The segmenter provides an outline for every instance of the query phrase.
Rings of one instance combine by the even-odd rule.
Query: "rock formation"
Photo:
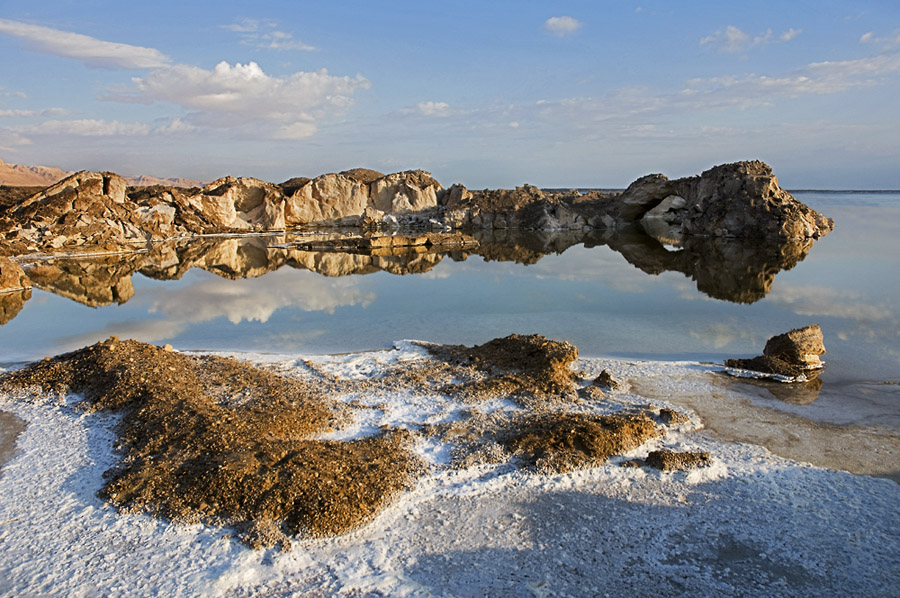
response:
[[[385,175],[361,168],[312,178],[295,178],[278,185],[251,178],[223,177],[198,190],[162,186],[130,187],[125,179],[113,173],[79,172],[22,201],[6,202],[0,220],[4,241],[0,254],[70,251],[81,246],[94,251],[114,251],[170,238],[203,234],[278,231],[298,227],[356,226],[368,229],[403,228],[434,230],[525,230],[556,231],[610,230],[638,225],[665,244],[678,244],[687,236],[770,239],[778,241],[818,238],[831,230],[833,223],[802,204],[780,188],[770,168],[759,161],[720,165],[698,176],[671,180],[660,174],[641,177],[619,196],[596,192],[546,192],[528,184],[512,190],[471,191],[457,184],[445,190],[428,172],[415,170]],[[3,196],[17,197],[12,190]]]
[[[806,381],[817,376],[817,371],[825,366],[818,356],[825,353],[822,331],[818,324],[791,330],[787,333],[775,336],[769,339],[764,349],[763,355],[748,359],[731,359],[724,361],[727,367],[774,375],[787,379],[784,381]]]

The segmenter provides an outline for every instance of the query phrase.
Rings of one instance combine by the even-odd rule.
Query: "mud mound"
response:
[[[666,450],[650,451],[645,461],[646,464],[657,469],[666,471],[679,470],[685,470],[708,466],[711,464],[711,458],[709,452],[678,452]]]
[[[449,392],[473,401],[498,396],[507,396],[525,406],[538,407],[534,402],[556,398],[565,400],[575,398],[574,375],[568,366],[578,358],[577,348],[569,343],[550,340],[540,335],[514,335],[492,340],[482,345],[469,348],[461,345],[432,346],[428,349],[435,356],[453,365],[466,365],[482,371],[488,376],[484,379],[460,383],[448,388]]]
[[[410,449],[408,433],[400,431],[352,442],[310,440],[308,435],[325,431],[341,422],[340,412],[329,400],[305,383],[231,359],[212,357],[192,357],[135,341],[110,340],[9,373],[0,380],[6,387],[40,386],[46,391],[83,393],[84,399],[79,405],[86,410],[122,409],[125,413],[119,428],[118,448],[124,453],[120,465],[109,471],[102,496],[125,511],[143,511],[178,520],[201,520],[256,530],[243,538],[255,546],[287,541],[283,532],[323,535],[344,532],[375,515],[390,498],[408,486],[420,465]]]
[[[541,470],[564,472],[600,465],[611,456],[621,454],[636,448],[648,440],[662,434],[656,424],[645,414],[596,415],[553,413],[528,419],[500,441],[505,448],[529,464]]]

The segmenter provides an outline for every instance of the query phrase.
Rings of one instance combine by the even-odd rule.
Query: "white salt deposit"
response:
[[[0,408],[29,422],[17,443],[17,455],[0,471],[0,595],[101,596],[554,596],[716,595],[727,596],[891,595],[900,585],[900,485],[890,480],[823,469],[775,456],[760,446],[722,441],[699,429],[698,416],[632,453],[594,469],[553,476],[526,473],[509,464],[454,469],[445,467],[449,449],[434,439],[422,439],[416,450],[434,465],[433,471],[365,527],[344,536],[323,540],[297,540],[288,552],[248,550],[222,529],[200,525],[175,525],[143,515],[121,515],[96,497],[104,471],[116,462],[113,446],[115,417],[107,414],[80,415],[54,397],[30,402],[0,395]],[[668,405],[662,398],[723,394],[710,378],[711,368],[697,364],[580,360],[576,366],[590,376],[606,369],[631,386],[590,408],[614,410],[626,405]],[[362,436],[384,425],[415,428],[419,423],[450,420],[461,406],[446,397],[399,393],[377,397],[377,409],[358,409],[359,421],[335,434],[335,438]],[[422,349],[410,343],[399,343],[395,350],[329,357],[248,356],[256,361],[301,369],[306,359],[340,377],[376,376],[394,362],[427,358]],[[709,451],[713,466],[675,473],[619,465],[628,457],[642,457],[655,448]],[[652,386],[652,400],[633,391]],[[512,409],[514,405],[499,401],[488,409]]]

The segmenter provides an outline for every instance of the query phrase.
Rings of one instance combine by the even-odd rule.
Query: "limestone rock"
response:
[[[763,354],[767,356],[777,357],[786,361],[804,368],[820,368],[824,366],[819,356],[826,352],[823,339],[823,334],[820,326],[816,324],[792,330],[786,333],[772,337],[766,343]]]
[[[314,223],[336,223],[341,220],[352,217],[356,219],[364,215],[369,201],[368,185],[343,174],[325,174],[306,182],[286,200],[284,217],[286,225],[291,226]]]
[[[371,204],[374,208],[386,213],[395,214],[401,214],[426,210],[435,208],[438,204],[437,195],[444,188],[428,173],[421,170],[412,170],[389,175],[371,182],[369,186],[370,190]]]
[[[663,174],[650,174],[635,180],[617,199],[618,204],[616,217],[621,222],[628,223],[637,221],[662,202],[666,198],[676,193],[674,184]]]
[[[229,176],[217,180],[203,188],[200,193],[190,196],[189,202],[201,212],[212,224],[233,229],[245,230],[258,229],[262,230],[285,229],[285,214],[284,197],[280,188],[275,185],[256,179],[242,177],[238,178]]]
[[[28,277],[19,265],[6,257],[0,256],[0,293],[4,292],[24,289],[32,286]]]
[[[730,359],[725,361],[726,367],[735,368],[786,377],[789,382],[799,381],[804,382],[817,376],[818,371],[825,366],[818,356],[825,353],[822,331],[819,325],[810,325],[770,338],[765,347],[763,355],[748,359]]]
[[[680,187],[692,190],[692,194],[678,193],[687,199],[687,210],[682,225],[684,233],[694,235],[709,235],[723,237],[801,239],[822,237],[833,229],[833,221],[816,212],[794,198],[780,187],[770,167],[758,160],[717,166],[703,173],[694,181],[683,180]]]

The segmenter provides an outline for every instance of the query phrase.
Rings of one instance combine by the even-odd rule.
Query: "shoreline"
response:
[[[614,596],[631,596],[637,588],[656,587],[661,595],[715,592],[725,596],[764,595],[776,589],[787,597],[817,591],[873,596],[899,581],[897,568],[900,485],[888,480],[824,469],[780,457],[753,444],[725,442],[693,423],[598,467],[563,474],[539,475],[489,463],[459,470],[437,469],[399,497],[375,519],[348,534],[324,539],[298,539],[288,552],[248,550],[221,528],[165,522],[148,516],[119,513],[96,497],[103,471],[115,463],[112,430],[119,418],[106,414],[79,415],[49,396],[32,403],[2,403],[30,423],[20,438],[19,453],[0,478],[0,520],[9,521],[5,532],[28,540],[15,547],[0,544],[0,569],[8,575],[0,590],[64,593],[93,590],[118,595],[111,587],[131,587],[131,591],[240,596],[264,591],[278,597],[315,590],[379,595],[428,592],[457,596],[544,591],[585,595],[598,579],[606,579],[602,591]],[[597,406],[673,405],[711,393],[707,369],[698,364],[630,363],[582,357],[573,365],[589,376],[603,368],[624,382],[647,381],[641,388],[613,392]],[[256,354],[254,362],[288,372],[306,369],[305,362],[343,376],[378,375],[407,352],[392,349],[330,356]],[[623,467],[621,463],[656,447],[709,451],[714,465],[682,473]],[[412,416],[410,397],[396,396],[400,403],[363,424],[361,431]],[[426,443],[419,448],[439,462],[444,452]],[[741,405],[731,416],[739,419],[749,407]],[[722,390],[719,403],[736,401]],[[846,540],[866,535],[863,543]],[[647,397],[661,393],[665,401]]]

